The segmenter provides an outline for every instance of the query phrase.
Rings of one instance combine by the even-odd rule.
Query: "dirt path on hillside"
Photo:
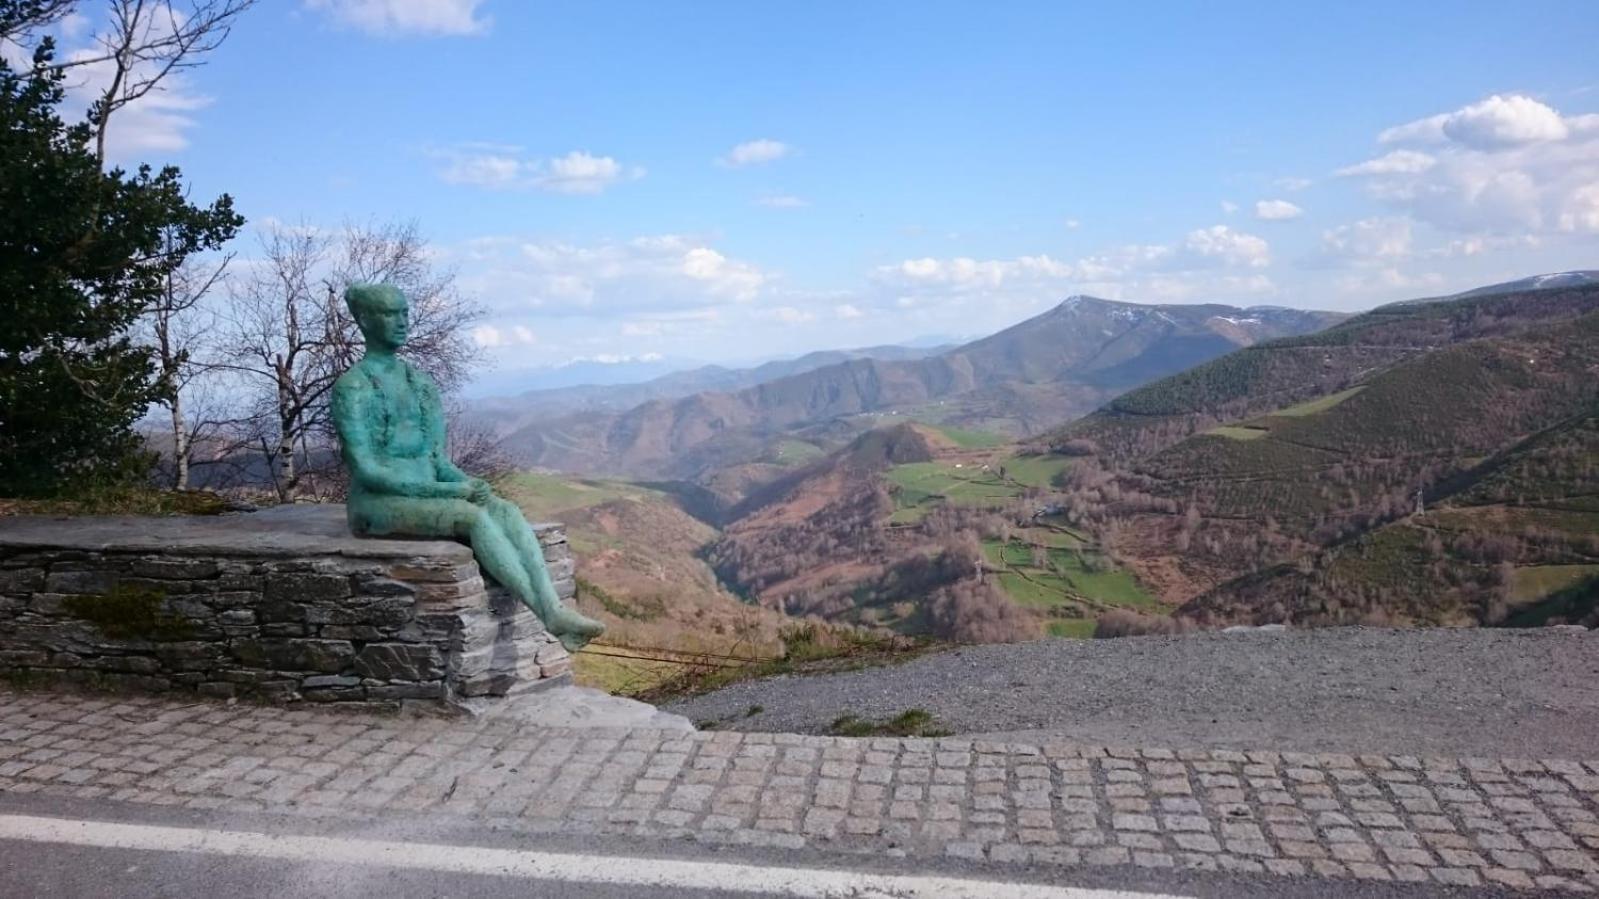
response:
[[[841,714],[883,720],[911,708],[924,708],[955,733],[1055,737],[1088,744],[1136,744],[1316,752],[1372,752],[1469,756],[1599,758],[1599,632],[1562,630],[1389,630],[1349,628],[1277,632],[1218,633],[1089,641],[1069,640],[962,648],[891,667],[812,677],[783,677],[734,685],[721,691],[663,707],[697,721],[718,720],[727,729],[824,733]]]

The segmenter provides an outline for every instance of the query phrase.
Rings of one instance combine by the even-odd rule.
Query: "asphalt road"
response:
[[[32,838],[0,837],[0,897],[69,897],[123,899],[227,896],[231,899],[326,899],[330,897],[540,897],[544,899],[607,899],[611,897],[772,896],[905,897],[957,895],[941,877],[965,881],[973,896],[1024,896],[1057,899],[1135,899],[1152,895],[1249,899],[1406,899],[1509,896],[1508,891],[1336,880],[1305,880],[1122,868],[1031,870],[943,860],[934,862],[616,838],[574,840],[399,816],[376,826],[321,819],[207,813],[114,803],[0,796],[0,828],[33,821]],[[711,878],[725,871],[731,889],[682,884],[682,878]],[[184,849],[126,847],[150,833]],[[491,858],[491,871],[467,871],[480,858]],[[44,818],[64,836],[53,838],[37,821]],[[791,889],[782,888],[783,868],[789,870]],[[355,846],[360,856],[340,856]]]
[[[1599,631],[1456,629],[1406,630],[1345,628],[1092,640],[1054,640],[1023,644],[964,647],[902,664],[829,675],[773,678],[734,685],[714,693],[665,706],[667,710],[729,730],[824,733],[841,714],[882,720],[914,707],[933,712],[941,725],[959,734],[1062,738],[1086,744],[1461,756],[1588,758],[1599,741]]]

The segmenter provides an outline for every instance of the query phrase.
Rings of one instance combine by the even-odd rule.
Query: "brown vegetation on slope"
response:
[[[1019,611],[992,583],[981,581],[981,553],[969,529],[953,521],[960,513],[933,516],[913,527],[889,527],[888,520],[895,507],[879,475],[892,464],[930,461],[941,454],[960,453],[946,438],[925,426],[904,424],[862,435],[852,446],[804,470],[758,501],[752,510],[728,526],[707,557],[722,577],[761,604],[787,613],[871,625],[895,621],[901,629],[960,641],[989,642],[1033,638],[1041,633],[1036,619]]]
[[[1191,601],[1180,613],[1215,625],[1234,621],[1494,623],[1514,616],[1511,594],[1529,595],[1592,562],[1584,541],[1599,519],[1568,505],[1599,490],[1583,452],[1569,449],[1564,463],[1543,452],[1539,477],[1523,476],[1494,495],[1509,506],[1491,514],[1458,497],[1470,485],[1489,483],[1518,445],[1567,426],[1599,404],[1599,312],[1599,288],[1483,296],[1444,304],[1411,304],[1363,316],[1323,334],[1244,351],[1132,394],[1055,435],[1055,447],[1079,457],[1067,492],[1076,520],[1095,529],[1128,565],[1171,601]],[[1403,349],[1403,358],[1374,372],[1358,372],[1372,346]],[[1264,409],[1259,396],[1317,401],[1299,390],[1304,382],[1324,391],[1315,404]],[[1307,353],[1322,353],[1324,377],[1316,378]],[[1560,495],[1552,508],[1537,499],[1540,491]]]

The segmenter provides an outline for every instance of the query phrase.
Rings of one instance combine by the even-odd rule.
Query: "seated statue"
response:
[[[468,542],[483,570],[527,605],[568,649],[576,650],[603,631],[604,626],[565,606],[555,593],[537,537],[516,505],[495,495],[486,481],[471,477],[452,463],[446,452],[444,415],[437,387],[427,374],[395,355],[407,338],[409,312],[406,297],[391,285],[353,285],[344,298],[365,339],[365,355],[336,381],[332,397],[332,414],[350,476],[347,510],[351,530],[358,536],[407,536],[450,537]]]

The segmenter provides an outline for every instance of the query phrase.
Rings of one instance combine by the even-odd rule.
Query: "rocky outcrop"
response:
[[[342,505],[299,506],[226,516],[154,518],[66,518],[20,517],[0,519],[0,675],[19,682],[64,681],[100,688],[146,691],[186,690],[210,696],[274,701],[396,705],[407,702],[453,703],[465,697],[508,694],[570,679],[571,658],[532,612],[498,586],[485,583],[468,547],[453,542],[361,539],[348,534]],[[558,592],[568,602],[574,593],[573,563],[560,525],[535,526]]]

